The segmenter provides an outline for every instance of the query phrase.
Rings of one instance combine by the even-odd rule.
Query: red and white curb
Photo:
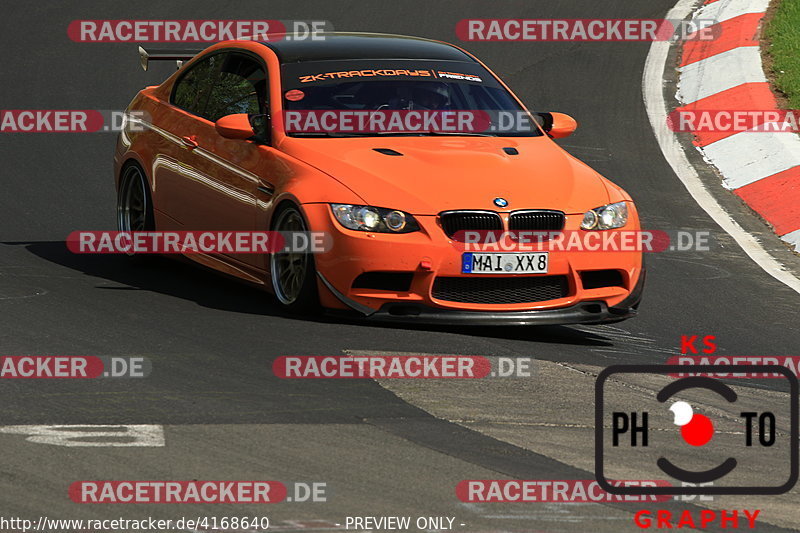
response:
[[[717,38],[708,41],[690,40],[685,43],[680,61],[680,79],[677,97],[682,105],[678,110],[702,111],[727,110],[778,110],[778,105],[763,71],[759,43],[760,27],[770,0],[710,0],[692,14],[695,20],[714,20]],[[694,142],[706,160],[721,172],[724,187],[732,190],[769,223],[780,237],[800,252],[800,137],[797,133],[776,131],[710,132],[694,132]]]

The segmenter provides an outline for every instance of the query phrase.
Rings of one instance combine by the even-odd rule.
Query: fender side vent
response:
[[[395,150],[387,148],[373,148],[373,150],[384,155],[391,156],[403,156],[403,154]]]

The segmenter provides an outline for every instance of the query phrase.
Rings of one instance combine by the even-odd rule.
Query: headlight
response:
[[[418,224],[412,215],[402,211],[363,205],[337,204],[331,204],[332,211],[338,222],[348,229],[384,233],[410,233],[420,229]]]
[[[627,224],[628,212],[627,205],[624,201],[618,203],[610,204],[596,208],[586,212],[580,227],[585,230],[605,230],[623,227]]]

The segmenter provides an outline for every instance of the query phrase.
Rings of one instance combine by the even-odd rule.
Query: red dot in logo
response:
[[[685,442],[693,446],[702,446],[709,442],[713,436],[714,432],[714,428],[713,424],[709,418],[701,414],[695,414],[689,422],[681,427],[681,434]]]

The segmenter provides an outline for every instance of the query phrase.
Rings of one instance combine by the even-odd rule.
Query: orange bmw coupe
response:
[[[468,251],[458,241],[464,232],[516,231],[602,233],[640,230],[637,209],[626,192],[560,148],[552,139],[568,136],[577,125],[567,114],[530,112],[496,75],[470,53],[444,42],[395,35],[332,33],[305,40],[226,41],[202,50],[139,51],[144,69],[151,60],[179,60],[179,69],[160,85],[141,89],[126,110],[131,119],[118,138],[115,155],[118,227],[122,231],[314,231],[330,235],[331,249],[313,253],[280,252],[269,254],[188,254],[186,258],[266,288],[288,309],[306,314],[322,309],[372,320],[444,324],[519,325],[617,322],[636,315],[646,278],[641,251]],[[428,110],[530,117],[513,128],[448,131],[417,128],[411,131],[288,128],[287,113],[368,112],[419,112]]]

